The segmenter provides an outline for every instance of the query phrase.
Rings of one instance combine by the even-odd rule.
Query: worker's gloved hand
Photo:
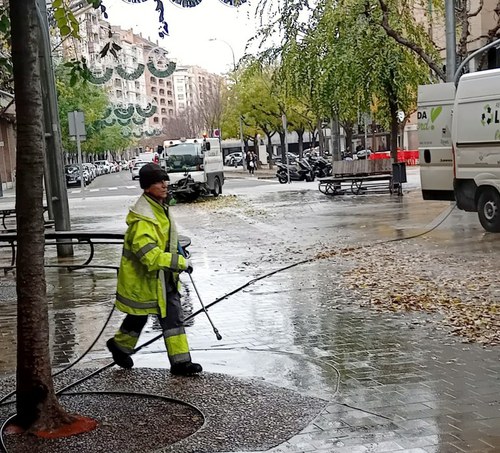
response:
[[[192,263],[190,259],[187,259],[186,262],[187,266],[186,271],[189,275],[190,274],[193,272],[193,267]]]

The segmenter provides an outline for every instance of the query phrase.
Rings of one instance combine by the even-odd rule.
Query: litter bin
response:
[[[393,163],[392,166],[392,173],[393,183],[396,184],[406,183],[407,181],[406,168],[406,163],[404,162],[399,162],[397,163]]]

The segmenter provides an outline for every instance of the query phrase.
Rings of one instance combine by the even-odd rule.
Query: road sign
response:
[[[78,111],[68,112],[69,135],[74,136],[80,136],[80,140],[85,140],[86,133],[85,126],[85,122],[84,113]]]

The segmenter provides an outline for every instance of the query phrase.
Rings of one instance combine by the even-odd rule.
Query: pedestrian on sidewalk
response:
[[[123,251],[119,270],[115,305],[121,311],[127,314],[115,336],[106,342],[116,364],[123,368],[132,368],[134,364],[131,356],[138,341],[140,334],[146,323],[149,315],[157,316],[162,329],[172,374],[177,375],[192,375],[202,372],[202,366],[192,362],[187,338],[182,321],[183,315],[180,298],[179,271],[192,272],[192,263],[179,253],[177,232],[167,202],[169,175],[156,164],[149,163],[140,169],[139,174],[140,187],[145,191],[130,210],[126,219],[128,227],[125,235]]]
[[[247,155],[247,168],[249,172],[250,175],[253,175],[255,172],[256,162],[256,158],[255,154],[251,151],[249,151]]]

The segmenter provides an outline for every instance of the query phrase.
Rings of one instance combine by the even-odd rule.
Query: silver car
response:
[[[139,178],[139,172],[142,167],[148,163],[148,162],[139,161],[135,163],[131,170],[132,178],[132,180],[135,180],[137,178]]]

